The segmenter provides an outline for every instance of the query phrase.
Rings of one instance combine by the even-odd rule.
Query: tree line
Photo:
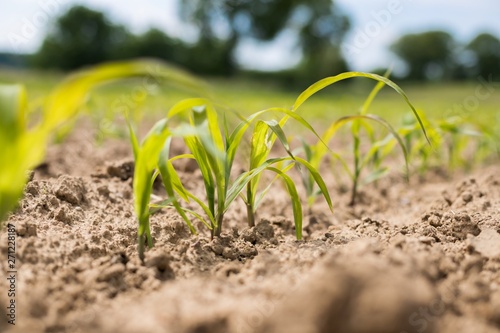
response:
[[[405,62],[407,69],[404,78],[415,81],[434,80],[461,80],[475,78],[479,76],[486,77],[491,76],[496,79],[500,79],[500,39],[488,33],[481,33],[464,46],[459,43],[448,33],[441,31],[430,31],[417,34],[409,34],[402,37],[391,46],[391,50]]]
[[[29,58],[29,64],[35,67],[71,70],[105,61],[146,57],[154,57],[177,64],[201,75],[231,76],[242,72],[235,55],[236,48],[247,38],[265,42],[273,40],[283,32],[295,36],[297,47],[303,56],[301,62],[293,68],[270,75],[289,83],[311,81],[348,70],[348,66],[340,47],[350,27],[349,18],[330,0],[185,0],[180,2],[180,16],[185,23],[194,27],[197,37],[196,42],[187,42],[181,39],[172,37],[159,29],[153,28],[141,34],[133,34],[123,26],[112,22],[101,12],[81,6],[73,7],[56,20],[39,50]],[[458,80],[474,78],[478,76],[500,78],[500,39],[484,32],[465,45],[459,43],[448,33],[440,30],[404,35],[391,46],[391,51],[405,63],[406,71],[402,78],[416,81],[437,80]]]

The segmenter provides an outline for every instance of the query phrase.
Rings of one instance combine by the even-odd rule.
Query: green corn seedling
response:
[[[495,119],[497,120],[493,126],[489,125],[479,125],[479,132],[483,134],[483,137],[480,144],[480,149],[482,153],[481,155],[485,155],[485,159],[491,155],[495,155],[496,159],[500,159],[500,114],[497,114]]]
[[[403,138],[407,147],[412,147],[408,149],[412,160],[420,163],[417,167],[419,173],[422,177],[430,167],[443,167],[451,170],[459,168],[470,169],[475,165],[482,163],[490,157],[492,153],[497,151],[494,137],[496,133],[493,126],[482,126],[466,120],[460,117],[451,117],[432,121],[426,118],[424,113],[421,112],[422,119],[428,131],[428,136],[432,142],[434,148],[429,147],[426,143],[425,138],[419,130],[417,123],[408,117],[404,117],[403,125],[398,131]]]
[[[160,160],[162,164],[159,168],[168,196],[166,203],[151,205],[155,208],[173,206],[188,224],[187,213],[200,220],[211,230],[212,236],[220,236],[224,215],[236,198],[240,196],[244,199],[248,209],[249,224],[253,223],[255,210],[266,191],[261,192],[257,199],[257,188],[261,173],[267,170],[273,172],[284,181],[291,198],[298,239],[301,239],[302,213],[300,199],[295,185],[292,180],[285,172],[290,168],[282,169],[276,166],[286,160],[294,159],[293,156],[271,159],[267,158],[275,138],[279,139],[288,151],[288,143],[279,122],[259,120],[261,115],[272,112],[281,112],[297,120],[312,131],[312,127],[303,119],[289,110],[276,108],[261,111],[252,115],[240,123],[231,133],[226,125],[223,131],[219,124],[218,113],[212,104],[208,100],[195,99],[183,101],[169,112],[169,116],[182,115],[191,128],[191,135],[184,135],[185,142],[190,154],[169,158],[169,144],[165,145]],[[202,175],[207,199],[206,203],[196,197],[183,186],[178,175],[172,165],[172,161],[179,158],[193,158],[197,163]],[[252,137],[251,146],[250,169],[237,177],[234,181],[231,179],[233,163],[245,133],[255,121],[256,123]],[[193,201],[203,210],[208,219],[204,218],[195,211],[179,206],[177,196],[188,202]],[[327,192],[325,184],[317,172],[311,168],[311,171],[315,176],[321,189],[325,190],[325,197],[331,207],[331,201]],[[299,158],[298,162],[310,168],[309,164]],[[247,197],[241,194],[247,188]]]
[[[26,120],[27,109],[26,94],[24,87],[19,85],[2,85],[0,88],[0,145],[1,149],[0,158],[0,224],[7,216],[7,215],[16,205],[23,192],[23,189],[28,177],[28,171],[36,165],[43,157],[43,138],[39,132],[31,132],[27,129]]]
[[[383,158],[392,150],[391,139],[394,138],[401,148],[405,161],[406,173],[408,176],[408,154],[405,146],[401,138],[393,127],[383,119],[375,115],[365,114],[367,115],[359,115],[343,117],[333,123],[323,136],[323,141],[330,142],[341,127],[350,123],[352,124],[351,129],[358,125],[368,128],[368,132],[374,130],[366,121],[370,121],[377,123],[386,129],[391,134],[383,140],[372,142],[368,151],[363,155],[360,148],[360,133],[359,128],[355,130],[353,150],[353,167],[351,171],[346,160],[338,154],[334,156],[342,164],[352,183],[350,206],[355,205],[358,192],[362,180],[366,184],[381,178],[388,172],[387,168],[382,168],[380,164]],[[362,171],[372,162],[376,168],[364,178],[362,178]],[[315,151],[320,151],[317,147]]]
[[[385,175],[386,169],[381,167],[381,162],[391,149],[391,140],[387,137],[382,140],[376,141],[372,127],[367,121],[378,123],[385,128],[401,147],[405,160],[406,169],[408,170],[408,154],[402,139],[392,126],[383,119],[375,115],[371,115],[367,114],[367,110],[380,89],[387,85],[397,92],[405,101],[409,106],[413,113],[425,138],[430,144],[425,127],[418,113],[402,89],[388,78],[379,75],[359,72],[348,72],[332,77],[326,78],[317,82],[304,91],[299,97],[294,105],[293,110],[295,111],[308,99],[314,94],[328,86],[340,81],[351,78],[362,77],[372,79],[378,82],[366,100],[361,110],[360,114],[341,118],[332,124],[322,136],[322,141],[314,146],[304,146],[304,150],[311,164],[315,169],[319,169],[321,162],[329,151],[323,142],[329,143],[339,128],[348,123],[352,123],[351,132],[354,141],[353,148],[354,165],[351,171],[346,161],[337,153],[330,153],[335,160],[339,160],[352,181],[351,196],[350,204],[354,206],[356,199],[357,192],[360,182],[360,177],[363,169],[371,162],[375,167],[374,170],[366,179],[366,181],[374,181]],[[362,126],[365,129],[372,140],[371,148],[363,158],[360,149],[360,130]],[[305,186],[308,192],[309,198],[309,202],[313,203],[316,192],[309,177],[304,177]]]
[[[138,223],[138,251],[140,259],[144,261],[144,248],[146,242],[150,248],[153,244],[150,230],[149,217],[150,217],[149,206],[153,183],[158,174],[157,170],[158,158],[154,160],[154,156],[158,157],[166,141],[172,134],[167,128],[167,122],[165,118],[156,123],[140,144],[129,122],[130,135],[133,151],[135,163],[133,183],[134,199],[134,207]]]
[[[479,160],[482,153],[482,144],[487,142],[487,133],[483,133],[472,124],[467,122],[462,117],[450,117],[448,118],[437,121],[437,126],[445,149],[445,153],[448,157],[448,163],[447,167],[451,170],[459,168],[470,169],[475,161]]]
[[[309,123],[296,113],[282,108],[273,108],[262,111],[262,113],[273,112],[277,112],[284,115],[280,122],[259,120],[256,124],[252,133],[251,146],[249,169],[251,171],[268,162],[270,153],[277,138],[290,156],[273,160],[277,163],[286,162],[286,166],[283,168],[281,173],[277,172],[275,167],[267,169],[276,173],[284,181],[292,199],[292,207],[294,210],[294,220],[296,225],[297,239],[301,238],[302,213],[298,211],[299,205],[301,210],[300,200],[295,194],[296,190],[294,184],[288,184],[287,179],[283,172],[287,171],[294,165],[300,166],[306,169],[310,175],[311,181],[318,185],[318,192],[323,195],[329,206],[332,210],[332,205],[330,197],[323,180],[318,170],[311,165],[308,161],[293,155],[291,151],[285,134],[281,127],[291,118],[295,120],[302,126],[311,132],[321,140],[316,132]],[[259,193],[258,191],[261,174],[259,174],[250,181],[247,185],[246,196],[242,196],[247,208],[248,222],[249,226],[254,226],[255,217],[255,213],[264,196],[269,190],[273,182],[270,183],[264,190]],[[254,117],[260,115],[257,112]]]
[[[409,153],[409,157],[419,176],[421,177],[426,174],[431,167],[439,165],[439,161],[436,157],[436,147],[442,147],[442,139],[436,127],[429,121],[424,112],[420,111],[420,115],[423,123],[427,131],[427,136],[432,143],[432,147],[428,143],[420,128],[418,123],[411,114],[406,114],[402,120],[402,126],[398,128],[398,132],[403,139],[406,147]]]
[[[14,209],[22,195],[27,179],[28,172],[34,168],[43,161],[47,144],[54,134],[61,136],[69,130],[75,118],[87,100],[89,92],[94,88],[102,84],[121,79],[132,77],[156,77],[189,89],[202,87],[198,81],[178,70],[160,62],[142,60],[144,61],[119,62],[100,65],[89,69],[83,70],[71,75],[54,89],[46,98],[41,109],[41,119],[30,127],[26,125],[33,122],[26,118],[30,113],[27,108],[26,93],[23,87],[19,85],[0,85],[0,146],[2,150],[0,157],[0,221],[4,220],[9,212]]]
[[[131,143],[133,148],[135,164],[134,177],[134,194],[135,210],[138,221],[138,250],[140,259],[144,260],[145,244],[152,248],[153,242],[150,231],[150,217],[151,211],[171,204],[179,213],[188,226],[192,233],[197,233],[186,213],[194,214],[205,222],[198,214],[182,207],[174,194],[178,193],[187,202],[191,198],[200,204],[212,219],[216,215],[202,202],[184,188],[172,165],[173,159],[169,159],[170,146],[172,138],[176,136],[184,138],[189,144],[198,145],[205,145],[211,153],[215,149],[207,139],[208,135],[204,130],[203,126],[190,126],[182,123],[178,126],[171,125],[173,118],[189,110],[209,102],[207,100],[194,98],[181,101],[172,107],[167,114],[167,117],[157,122],[139,144],[139,142],[130,122],[128,120]],[[149,204],[154,180],[160,175],[169,198],[159,204]],[[213,202],[212,210],[215,206],[214,187],[209,187],[214,182],[209,174],[204,180],[205,184],[209,183],[207,189],[208,195],[212,195],[209,205]],[[216,220],[211,219],[211,223],[207,223],[208,228],[213,229]],[[193,154],[176,157],[183,157],[194,158]],[[202,152],[199,148],[195,153]],[[199,142],[194,142],[198,138]]]

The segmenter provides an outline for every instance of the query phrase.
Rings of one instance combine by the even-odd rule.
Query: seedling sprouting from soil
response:
[[[373,74],[356,72],[350,72],[321,80],[311,86],[299,96],[294,106],[295,111],[312,95],[330,85],[349,78],[364,77],[379,81],[366,100],[359,114],[340,118],[329,127],[322,136],[322,141],[313,146],[303,144],[306,156],[315,169],[319,169],[322,162],[327,155],[340,162],[351,180],[351,205],[355,204],[363,169],[370,164],[374,167],[372,171],[365,179],[365,183],[374,181],[385,175],[388,169],[381,167],[382,161],[388,154],[392,147],[390,143],[391,137],[395,138],[402,150],[408,175],[408,154],[402,139],[392,126],[382,118],[375,115],[367,114],[367,110],[380,89],[387,85],[401,95],[411,109],[415,118],[424,137],[428,140],[424,125],[418,113],[402,89],[386,77]],[[351,122],[351,132],[353,139],[353,168],[349,167],[347,162],[339,153],[329,151],[323,143],[329,143],[339,128]],[[371,146],[365,156],[361,155],[360,140],[360,134],[361,128],[365,130],[371,140]],[[314,198],[317,193],[308,174],[302,178],[309,197],[308,201],[310,205],[314,202]],[[390,137],[377,140],[370,122],[377,123],[383,127],[390,133]]]
[[[331,208],[331,201],[324,182],[318,172],[307,162],[299,158],[295,159],[289,152],[288,142],[279,122],[273,120],[267,121],[258,118],[263,115],[272,112],[281,113],[296,120],[308,129],[314,131],[310,125],[300,116],[284,109],[269,109],[258,112],[245,119],[231,131],[227,125],[221,128],[218,113],[211,101],[199,99],[181,101],[169,113],[167,119],[177,116],[181,117],[181,130],[177,131],[183,138],[190,153],[179,156],[170,157],[168,135],[163,138],[166,142],[158,160],[158,170],[162,177],[168,198],[164,203],[151,205],[154,209],[164,206],[174,206],[193,232],[196,232],[189,221],[188,214],[201,221],[211,230],[212,236],[220,236],[225,214],[235,199],[241,196],[247,205],[248,224],[253,225],[255,210],[268,188],[263,191],[257,196],[259,179],[262,172],[267,171],[274,172],[285,184],[291,199],[298,240],[302,237],[302,216],[301,201],[293,180],[286,173],[291,167],[280,168],[279,163],[285,161],[302,164],[309,169],[318,185],[323,191],[326,200]],[[191,158],[195,160],[202,175],[205,190],[206,202],[198,198],[184,187],[172,163],[176,158]],[[255,123],[252,136],[249,169],[233,179],[233,164],[239,148],[247,130]],[[277,137],[291,156],[277,158],[267,158]],[[179,203],[180,198],[188,203],[192,201],[198,205],[206,217],[190,209],[182,207]],[[150,180],[154,170],[152,163],[149,169],[142,174]],[[145,198],[148,194],[144,187],[135,196]],[[146,208],[142,203],[135,206],[147,217]],[[156,160],[153,153],[148,159]],[[147,232],[148,228],[144,227],[141,232]],[[148,219],[142,219],[144,225]],[[138,159],[143,156],[137,153]],[[246,196],[242,194],[246,189]],[[148,186],[152,185],[151,179]]]
[[[89,93],[94,87],[113,80],[141,76],[150,75],[151,68],[157,69],[158,75],[162,75],[186,84],[192,84],[194,80],[189,80],[176,70],[170,68],[153,61],[139,61],[135,62],[121,62],[101,65],[89,70],[84,70],[71,75],[58,86],[48,95],[43,104],[41,114],[41,120],[29,127],[27,123],[33,123],[27,117],[33,113],[29,109],[28,111],[26,93],[23,87],[19,85],[0,85],[0,145],[2,149],[0,156],[0,222],[15,207],[22,194],[24,186],[28,178],[28,172],[43,161],[47,143],[53,135],[68,130],[67,126],[71,124],[86,101]]]

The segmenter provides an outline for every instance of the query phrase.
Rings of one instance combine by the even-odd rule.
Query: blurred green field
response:
[[[459,116],[476,123],[488,124],[500,114],[500,84],[485,85],[478,80],[477,82],[457,83],[414,84],[403,82],[397,82],[407,94],[417,110],[424,112],[430,118],[439,118],[453,116]],[[152,93],[141,94],[141,80],[130,81],[111,84],[95,91],[89,103],[89,108],[108,118],[124,109],[136,109],[146,116],[159,117],[171,106],[183,98],[198,97],[196,92],[181,91],[165,84]],[[289,89],[266,82],[237,79],[215,79],[209,78],[204,80],[210,93],[217,102],[244,115],[270,107],[291,107],[301,91]],[[376,82],[357,78],[327,88],[306,102],[300,109],[301,115],[320,128],[341,116],[356,113]],[[26,71],[15,71],[2,69],[0,73],[0,83],[23,83],[27,88],[29,101],[32,106],[38,105],[43,99],[64,77],[62,73]],[[369,111],[385,118],[394,124],[398,124],[402,116],[411,110],[401,97],[389,87],[385,87],[377,96]]]

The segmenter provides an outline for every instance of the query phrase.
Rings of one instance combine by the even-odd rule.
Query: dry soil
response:
[[[259,212],[259,222],[255,228],[246,228],[244,207],[240,202],[227,215],[223,236],[212,240],[199,224],[200,235],[192,236],[176,213],[166,210],[153,215],[151,223],[156,247],[147,252],[144,265],[138,258],[136,250],[136,222],[134,218],[132,191],[133,162],[127,142],[109,139],[103,146],[94,146],[91,132],[79,129],[63,144],[50,147],[46,162],[35,170],[19,209],[6,221],[16,227],[16,266],[18,270],[16,290],[16,326],[8,325],[5,314],[0,321],[0,332],[113,332],[134,333],[151,332],[200,333],[204,332],[369,333],[438,332],[443,333],[500,332],[500,165],[483,167],[468,174],[458,173],[448,176],[432,175],[423,180],[414,179],[408,184],[394,176],[375,186],[363,188],[360,203],[353,208],[348,206],[349,195],[331,187],[336,211],[332,214],[321,200],[305,218],[304,241],[295,241],[289,201],[278,185]],[[6,312],[7,292],[7,231],[4,225],[0,234],[0,314]],[[193,191],[202,193],[201,177],[191,163],[180,165],[182,177]],[[159,200],[164,194],[158,188],[154,193]]]

